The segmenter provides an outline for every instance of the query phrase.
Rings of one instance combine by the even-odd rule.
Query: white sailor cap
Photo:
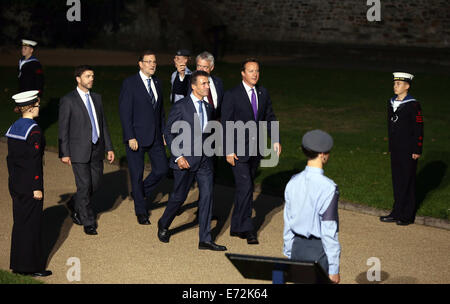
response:
[[[37,44],[37,42],[32,40],[22,39],[22,46],[28,46],[35,47]]]
[[[393,75],[394,78],[393,79],[394,81],[398,80],[401,81],[405,81],[409,83],[411,83],[413,78],[415,76],[409,73],[401,72],[394,72]]]
[[[25,106],[33,104],[37,102],[38,100],[38,95],[39,91],[37,90],[30,90],[32,91],[27,91],[16,94],[12,96],[12,99],[14,99],[16,106]]]
[[[307,149],[311,151],[322,153],[329,152],[331,149],[333,145],[333,140],[331,136],[327,133],[321,130],[317,129],[315,130],[309,131],[305,133],[302,139],[302,146]]]

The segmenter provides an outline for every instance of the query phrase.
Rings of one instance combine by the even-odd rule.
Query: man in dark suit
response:
[[[215,244],[212,240],[210,230],[211,215],[213,202],[213,169],[211,157],[205,155],[203,144],[207,136],[208,124],[212,119],[213,115],[212,106],[202,100],[208,94],[209,88],[208,73],[201,71],[195,71],[191,76],[191,83],[192,93],[188,96],[174,104],[170,111],[164,135],[171,150],[171,158],[169,163],[174,172],[174,187],[165,210],[158,223],[158,237],[161,242],[169,242],[170,235],[168,229],[176,215],[177,211],[186,199],[191,185],[195,177],[199,188],[199,209],[198,213],[199,223],[199,249],[219,251],[225,251],[226,247]]]
[[[276,120],[272,107],[271,100],[267,91],[264,87],[257,85],[259,78],[259,64],[257,60],[252,58],[245,60],[241,68],[242,81],[239,85],[225,93],[221,113],[221,120],[224,131],[224,150],[227,161],[232,167],[236,188],[234,208],[231,221],[230,235],[246,239],[248,244],[258,244],[257,235],[254,229],[251,217],[252,213],[253,195],[254,185],[253,181],[262,156],[261,150],[255,151],[258,146],[259,122],[265,120],[268,124],[268,131],[271,135],[271,122]],[[227,132],[226,124],[227,120],[229,122],[256,123],[256,131],[257,135],[253,135],[247,130],[243,133],[245,146],[240,148],[237,144],[243,140],[237,137],[238,133],[234,128],[234,141],[227,144],[227,138],[233,136]],[[281,146],[279,142],[274,142],[273,147],[278,156],[281,154]]]
[[[111,164],[114,160],[114,154],[100,95],[90,91],[93,85],[94,77],[94,70],[89,66],[84,65],[75,68],[75,77],[78,85],[76,89],[61,98],[59,109],[59,156],[64,164],[71,165],[74,173],[77,188],[77,192],[68,205],[73,220],[76,224],[83,225],[85,233],[91,235],[97,234],[97,225],[91,202],[92,194],[99,188],[103,170],[103,161],[107,150],[107,158]]]
[[[163,104],[163,93],[160,82],[154,75],[156,70],[156,57],[154,51],[144,51],[140,57],[138,62],[140,71],[124,80],[121,90],[119,100],[119,111],[123,132],[123,138],[126,148],[126,152],[132,188],[132,195],[134,200],[135,212],[139,224],[146,225],[150,224],[146,198],[152,193],[158,184],[166,175],[168,170],[167,159],[165,153],[163,134],[165,123],[165,116]],[[144,163],[144,153],[148,153],[151,164],[151,172],[143,181]]]
[[[220,120],[220,112],[224,93],[223,84],[222,80],[219,77],[211,75],[211,73],[214,69],[214,56],[210,53],[205,51],[199,54],[196,58],[197,70],[201,70],[207,72],[209,75],[209,82],[210,88],[207,96],[205,97],[205,101],[209,103],[214,109],[214,119]]]

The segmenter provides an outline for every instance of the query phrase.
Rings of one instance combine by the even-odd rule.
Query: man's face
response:
[[[245,70],[241,72],[242,78],[245,83],[251,87],[255,86],[257,83],[259,79],[259,67],[258,63],[254,62],[249,62],[245,64]]]
[[[174,63],[177,64],[186,65],[188,61],[189,56],[182,56],[176,55],[174,58]]]
[[[214,65],[209,61],[204,59],[200,59],[198,60],[197,61],[197,70],[199,70],[207,72],[209,74],[213,71],[214,67]]]
[[[34,50],[32,47],[28,46],[22,46],[21,51],[22,56],[27,57],[27,58],[31,56]]]
[[[94,72],[90,70],[86,70],[78,77],[76,77],[77,82],[79,87],[89,90],[92,88],[94,80]]]
[[[145,55],[142,60],[142,61],[139,62],[140,70],[148,77],[149,77],[153,76],[156,71],[156,67],[157,65],[156,60],[156,56],[152,54],[150,55]]]
[[[194,93],[197,97],[201,97],[203,100],[203,97],[208,96],[209,90],[209,81],[208,77],[204,76],[198,76],[196,80],[196,83],[192,83],[191,86],[192,89]]]
[[[397,95],[401,95],[407,92],[410,86],[409,85],[407,82],[403,81],[395,80],[394,83],[393,89],[395,94]]]

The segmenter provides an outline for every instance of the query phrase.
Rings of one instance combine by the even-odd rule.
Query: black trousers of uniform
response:
[[[77,191],[73,199],[75,211],[79,213],[81,222],[85,226],[91,226],[96,224],[96,216],[94,212],[91,200],[92,194],[99,189],[101,183],[101,179],[103,175],[103,160],[95,160],[91,159],[88,163],[77,163],[72,162],[72,167],[75,178],[75,180]],[[93,152],[90,155],[96,155],[94,149],[97,149],[97,145],[92,145]]]
[[[322,240],[318,239],[305,239],[295,235],[292,246],[291,253],[291,259],[304,262],[318,262],[320,266],[324,269],[325,273],[328,274],[329,266],[328,259],[323,248]]]
[[[254,186],[254,180],[260,161],[260,157],[250,157],[247,162],[242,162],[237,160],[232,168],[235,182],[235,199],[231,222],[230,232],[248,232],[254,230],[252,219],[253,196]]]
[[[31,190],[29,194],[18,194],[10,191],[13,202],[13,218],[14,222],[12,232],[10,262],[10,269],[17,272],[35,272],[44,271],[46,262],[43,260],[42,241],[42,220],[43,200],[35,200]]]
[[[394,199],[393,209],[390,215],[398,220],[414,223],[416,210],[416,199],[415,192],[417,161],[412,159],[412,154],[405,152],[391,152],[391,164]]]

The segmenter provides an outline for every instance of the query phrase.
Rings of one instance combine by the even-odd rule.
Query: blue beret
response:
[[[318,130],[307,131],[309,132],[305,133],[302,139],[302,146],[307,149],[314,152],[320,152],[318,153],[326,152],[330,151],[333,145],[333,140],[331,136],[327,133],[321,130],[317,129]]]

